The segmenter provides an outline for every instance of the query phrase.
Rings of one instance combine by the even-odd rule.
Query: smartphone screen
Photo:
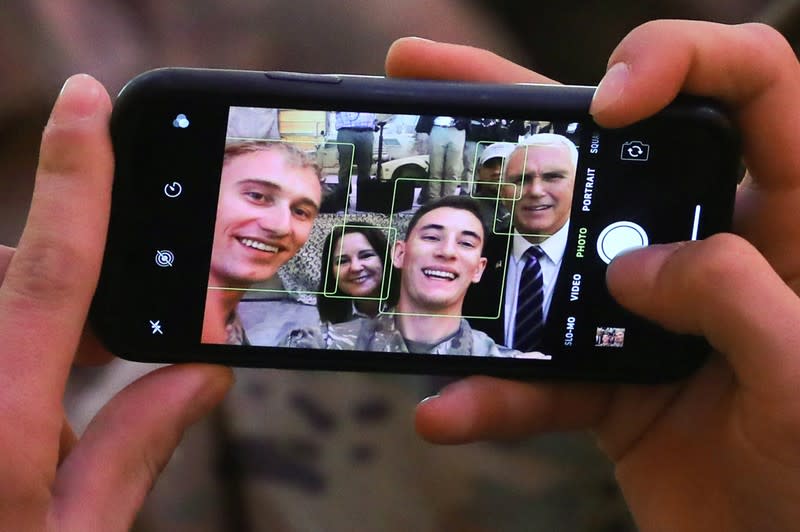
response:
[[[549,96],[523,110],[504,104],[502,93],[493,105],[402,102],[403,94],[371,94],[361,102],[325,95],[316,84],[316,100],[295,95],[258,98],[160,97],[134,126],[117,127],[118,172],[109,244],[100,295],[114,289],[126,302],[99,295],[101,304],[133,327],[114,325],[112,335],[134,359],[207,360],[242,365],[450,373],[482,372],[505,375],[660,381],[683,374],[703,361],[706,347],[702,339],[672,334],[622,309],[609,295],[604,280],[606,267],[619,252],[649,244],[698,239],[729,228],[736,177],[735,141],[722,113],[692,105],[621,130],[599,129],[585,113],[548,106]],[[96,319],[107,332],[110,313]]]

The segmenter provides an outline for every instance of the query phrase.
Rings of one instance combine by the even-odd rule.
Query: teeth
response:
[[[453,280],[457,277],[455,273],[438,270],[430,269],[423,269],[423,272],[426,276],[440,278],[444,279]]]
[[[279,248],[269,245],[265,243],[246,238],[240,238],[239,241],[246,246],[255,249],[266,252],[277,253]]]

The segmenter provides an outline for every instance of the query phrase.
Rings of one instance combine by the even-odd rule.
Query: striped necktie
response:
[[[513,348],[526,353],[534,350],[539,346],[544,325],[543,305],[544,299],[544,291],[542,270],[539,261],[544,254],[540,246],[530,246],[522,256],[524,265],[520,278],[517,299]]]

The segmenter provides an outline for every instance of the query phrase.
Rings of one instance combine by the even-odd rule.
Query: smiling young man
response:
[[[523,356],[521,352],[499,346],[483,332],[472,329],[462,315],[462,305],[469,286],[479,281],[486,266],[486,259],[483,255],[486,232],[479,204],[473,199],[463,196],[447,196],[421,207],[410,220],[405,241],[396,242],[392,255],[393,265],[399,271],[400,285],[397,307],[370,319],[361,319],[333,325],[322,324],[321,328],[308,328],[292,331],[283,343],[288,347],[477,356]],[[524,356],[539,357],[536,353]]]
[[[557,280],[567,240],[578,154],[576,146],[564,136],[544,133],[530,136],[518,145],[508,157],[502,181],[500,195],[511,214],[511,243],[504,231],[497,231],[488,240],[486,255],[490,266],[480,285],[469,293],[464,306],[466,316],[470,316],[470,323],[489,334],[497,343],[523,351],[538,349]],[[485,319],[499,312],[499,318]]]
[[[486,265],[482,252],[486,232],[478,205],[474,201],[456,196],[449,196],[420,209],[410,221],[405,241],[397,241],[393,253],[393,264],[400,272],[400,293],[396,310],[396,325],[406,342],[421,343],[433,346],[441,343],[442,339],[452,337],[460,330],[463,300],[470,285],[479,281]]]
[[[202,342],[211,343],[246,344],[247,340],[236,312],[236,307],[246,290],[254,284],[271,278],[279,268],[295,255],[307,240],[321,202],[320,167],[292,144],[276,141],[245,141],[229,143],[226,147],[222,172],[203,325]]]

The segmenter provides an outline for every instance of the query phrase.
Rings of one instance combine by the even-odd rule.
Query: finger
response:
[[[785,119],[799,112],[800,74],[797,60],[790,46],[778,32],[760,23],[730,26],[706,22],[674,21],[654,21],[638,27],[622,40],[609,59],[609,69],[598,87],[592,106],[592,114],[599,124],[608,127],[619,127],[650,116],[661,109],[681,91],[720,100],[734,111],[745,135],[744,149],[749,169],[759,176],[761,183],[773,186],[794,185],[795,177],[785,169],[800,167],[800,151],[773,148],[777,146],[793,146],[796,138],[793,121]]]
[[[705,22],[673,21],[655,21],[635,29],[621,42],[608,61],[610,67],[595,96],[592,109],[595,119],[604,126],[620,126],[643,118],[659,110],[677,94],[679,90],[720,100],[732,110],[743,136],[743,151],[750,174],[737,195],[734,229],[758,248],[780,275],[800,292],[800,254],[786,252],[800,240],[800,226],[795,221],[797,206],[800,202],[800,151],[786,148],[795,144],[794,121],[785,118],[800,113],[800,66],[790,46],[776,30],[761,24],[729,26]]]
[[[0,285],[1,285],[5,277],[6,272],[9,264],[14,253],[14,248],[3,245],[0,245]]]
[[[232,383],[232,373],[227,367],[199,365],[167,366],[146,375],[123,390],[106,405],[92,421],[78,444],[59,469],[54,487],[55,516],[64,528],[71,530],[128,530],[145,497],[177,445],[185,429],[211,410],[222,399]]]
[[[531,71],[488,51],[468,46],[437,42],[411,37],[399,39],[392,44],[387,54],[385,65],[387,75],[391,77],[425,79],[478,81],[504,83],[555,83],[555,81]]]
[[[80,340],[79,346],[75,358],[74,363],[83,366],[97,366],[105,364],[111,361],[114,357],[99,340],[93,331],[87,326],[84,330]]]
[[[13,423],[17,426],[25,420],[40,420],[41,411],[57,411],[70,365],[79,340],[97,278],[104,245],[113,170],[113,159],[108,130],[110,100],[102,86],[92,78],[82,75],[70,78],[62,90],[43,134],[34,193],[27,223],[18,247],[9,265],[0,293],[0,334],[4,348],[0,356],[9,396],[15,396],[14,388],[25,391],[16,395],[21,398],[8,413],[14,416]],[[51,429],[60,432],[60,419],[56,419]]]
[[[77,443],[77,436],[65,416],[63,417],[62,428],[59,439],[59,443],[58,464],[61,464],[66,457],[70,454]]]
[[[449,444],[464,443],[484,439],[513,439],[547,431],[560,431],[590,428],[600,423],[606,413],[613,395],[613,387],[602,384],[535,384],[478,376],[464,379],[447,386],[437,395],[423,401],[417,408],[415,422],[417,432],[431,442]]]
[[[617,257],[607,269],[607,282],[612,295],[625,307],[674,331],[705,336],[714,348],[726,356],[738,379],[745,387],[773,397],[794,397],[800,362],[793,351],[800,342],[800,330],[796,325],[800,312],[800,301],[760,254],[742,238],[728,234],[718,234],[703,241],[653,246]]]

